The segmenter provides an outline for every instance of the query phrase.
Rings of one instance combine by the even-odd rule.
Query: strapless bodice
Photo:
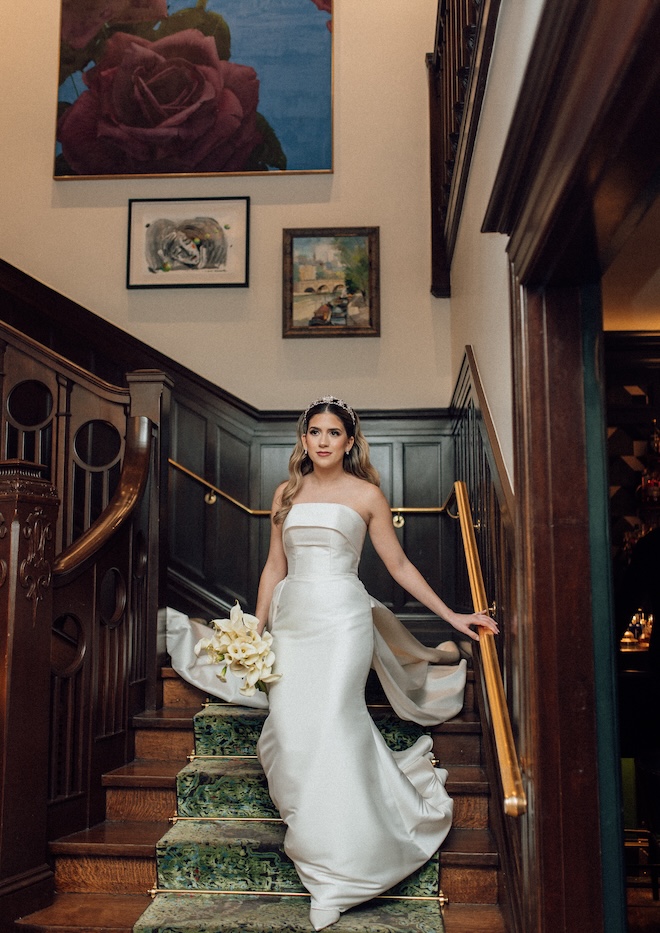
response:
[[[289,578],[314,575],[333,575],[356,574],[366,533],[366,525],[360,514],[347,505],[333,503],[298,503],[293,505],[286,518],[283,527],[283,543],[287,561]]]

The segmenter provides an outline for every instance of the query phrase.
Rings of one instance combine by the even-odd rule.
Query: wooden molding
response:
[[[521,282],[540,285],[552,278],[568,283],[584,280],[586,271],[593,282],[610,263],[624,237],[637,225],[658,192],[658,154],[660,150],[660,58],[657,54],[657,37],[660,33],[660,7],[645,0],[631,0],[624,6],[603,0],[566,0],[545,6],[482,228],[483,232],[499,232],[511,235],[509,252]]]

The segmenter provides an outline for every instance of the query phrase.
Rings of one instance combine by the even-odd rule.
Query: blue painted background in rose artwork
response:
[[[331,138],[331,34],[327,27],[328,15],[318,10],[310,0],[209,0],[208,9],[221,14],[231,30],[232,51],[231,61],[255,67],[260,79],[260,111],[273,127],[287,156],[287,167],[289,171],[330,169],[332,161]],[[167,5],[173,12],[191,5],[190,0],[174,0]]]

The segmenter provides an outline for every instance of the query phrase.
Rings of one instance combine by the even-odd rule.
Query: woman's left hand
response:
[[[453,613],[451,618],[447,619],[454,628],[474,640],[479,641],[479,636],[478,632],[473,630],[471,626],[479,626],[495,634],[499,634],[499,628],[495,619],[491,618],[487,613],[483,612],[476,612],[478,613],[466,614]]]

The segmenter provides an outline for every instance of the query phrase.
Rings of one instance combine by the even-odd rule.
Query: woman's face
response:
[[[344,456],[353,446],[354,438],[348,436],[344,426],[340,418],[329,412],[324,412],[311,417],[307,429],[307,433],[302,437],[303,444],[314,467],[324,468],[343,464]]]

